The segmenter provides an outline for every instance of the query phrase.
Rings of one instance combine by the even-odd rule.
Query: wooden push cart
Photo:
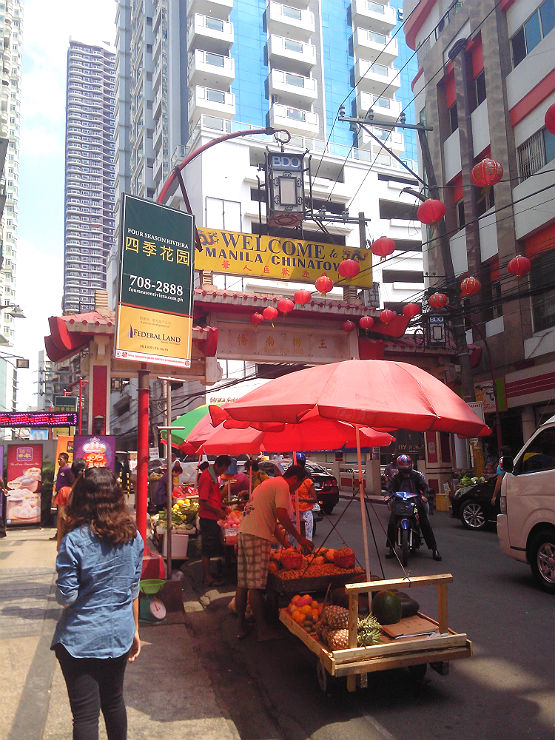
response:
[[[320,687],[325,693],[334,679],[346,677],[348,691],[356,691],[357,685],[366,686],[368,673],[377,671],[408,667],[419,677],[423,677],[428,664],[442,675],[447,674],[450,661],[470,657],[472,653],[472,645],[466,634],[453,631],[448,626],[447,584],[454,580],[451,574],[438,575],[350,584],[345,586],[349,599],[349,649],[331,650],[307,632],[291,618],[285,609],[280,610],[280,621],[308,647],[317,657],[317,676]],[[414,616],[405,618],[395,624],[382,627],[382,639],[380,643],[364,647],[357,647],[358,596],[362,593],[398,588],[403,589],[435,585],[438,590],[438,621],[419,612]]]

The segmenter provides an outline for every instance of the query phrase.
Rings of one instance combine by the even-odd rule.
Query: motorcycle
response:
[[[401,557],[401,562],[403,567],[407,567],[409,551],[414,552],[419,548],[422,540],[419,523],[419,515],[417,507],[418,495],[410,492],[398,491],[393,494],[390,500],[391,505],[396,518],[395,526],[396,536],[396,544],[400,551]]]

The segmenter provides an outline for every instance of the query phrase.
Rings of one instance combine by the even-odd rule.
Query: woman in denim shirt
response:
[[[127,733],[127,718],[123,695],[123,681],[126,664],[135,660],[141,652],[138,625],[138,599],[144,544],[126,507],[123,494],[112,471],[107,468],[88,468],[75,483],[67,513],[66,533],[61,542],[56,562],[58,576],[56,594],[58,602],[65,608],[56,628],[51,647],[55,652],[66,682],[73,718],[73,740],[98,740],[98,715],[102,708],[109,740],[125,740]]]

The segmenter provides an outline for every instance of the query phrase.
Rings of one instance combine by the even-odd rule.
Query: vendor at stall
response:
[[[219,478],[228,468],[232,459],[227,455],[220,455],[215,460],[214,464],[209,466],[201,473],[198,483],[199,507],[199,517],[201,537],[201,549],[203,573],[203,581],[205,586],[216,586],[223,585],[223,581],[214,578],[210,571],[210,558],[220,556],[222,550],[221,541],[221,532],[217,521],[226,517],[222,505],[221,490]]]
[[[271,545],[276,537],[285,547],[288,540],[278,525],[295,538],[305,553],[312,552],[313,544],[299,533],[291,521],[292,510],[290,497],[304,478],[304,470],[298,466],[291,466],[283,475],[265,480],[255,490],[244,511],[238,534],[236,609],[239,617],[237,637],[242,640],[248,633],[248,627],[245,616],[248,595],[255,620],[258,641],[272,639],[275,635],[265,622],[262,593],[266,586]]]

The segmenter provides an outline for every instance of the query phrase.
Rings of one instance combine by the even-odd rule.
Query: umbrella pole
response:
[[[297,529],[299,533],[301,533],[300,518],[299,504],[298,487],[295,491],[295,501],[296,519]],[[296,465],[296,460],[297,460],[295,451],[292,452],[293,460],[293,464]],[[300,544],[298,543],[296,548],[300,549]]]
[[[368,544],[365,499],[364,483],[362,473],[361,452],[359,424],[355,426],[357,449],[357,460],[359,475],[359,490],[361,510],[361,515],[363,539],[365,562],[366,578],[369,583],[371,575]],[[371,595],[370,591],[368,595],[369,601],[369,609],[371,614]]]

